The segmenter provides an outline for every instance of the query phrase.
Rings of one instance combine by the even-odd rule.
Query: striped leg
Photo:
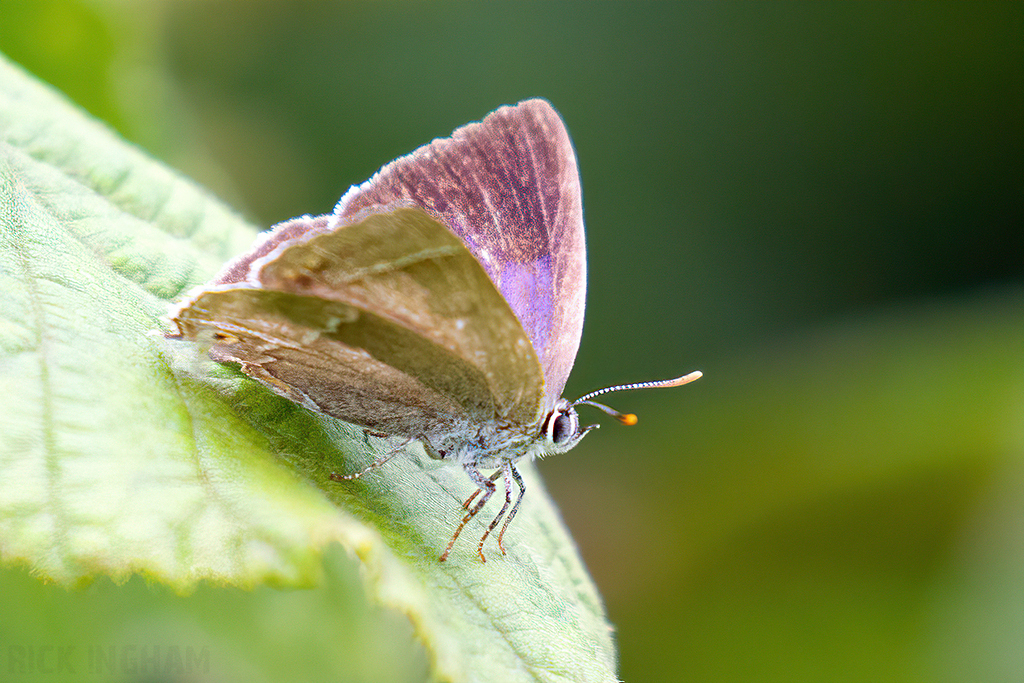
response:
[[[469,464],[465,464],[464,469],[468,475],[483,493],[481,499],[471,508],[466,513],[441,556],[440,561],[446,560],[454,544],[464,527],[483,507],[496,490],[494,481],[484,475],[475,467]],[[480,557],[482,561],[486,561],[481,552]]]
[[[510,472],[514,470],[508,460],[503,460],[501,468],[497,474],[503,475],[505,487],[505,500],[503,505],[498,513],[494,518],[481,538],[478,547],[478,553],[482,560],[484,558],[482,550],[487,537],[494,529],[505,514],[511,502],[511,479]],[[501,538],[504,532],[505,526],[499,536],[499,548],[504,556],[506,552],[501,542]]]
[[[477,495],[481,493],[481,489],[478,489],[472,493],[462,505],[463,509],[469,509],[470,505]],[[489,478],[492,482],[496,480],[503,472],[499,470],[492,474]]]
[[[360,477],[370,471],[378,468],[386,463],[396,455],[404,450],[407,445],[414,440],[410,438],[392,450],[388,451],[361,470],[352,474],[340,475],[332,471],[329,476],[331,480],[336,481],[352,480]],[[365,434],[368,436],[375,436],[378,434],[366,430]]]
[[[498,544],[504,555],[505,551],[503,544],[503,536],[509,525],[517,513],[525,493],[525,486],[519,472],[513,465],[509,464],[508,466],[515,481],[519,488],[519,494],[515,503],[511,511],[506,518],[498,537]],[[508,477],[506,474],[507,492],[507,501],[511,491],[511,486],[508,482]]]

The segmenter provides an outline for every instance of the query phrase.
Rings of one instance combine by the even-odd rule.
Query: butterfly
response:
[[[215,361],[238,364],[241,371],[297,404],[366,428],[368,434],[404,438],[404,443],[355,474],[331,476],[336,480],[351,479],[379,467],[412,441],[420,441],[429,457],[461,467],[477,489],[464,503],[465,513],[439,560],[445,561],[462,530],[489,502],[502,478],[504,501],[480,539],[476,553],[484,561],[484,542],[500,523],[497,546],[505,554],[504,535],[519,509],[526,490],[516,462],[571,450],[597,425],[582,426],[576,408],[582,404],[595,407],[630,425],[637,419],[591,400],[612,391],[679,386],[702,376],[699,370],[674,379],[606,387],[569,402],[561,396],[580,343],[585,307],[586,259],[580,183],[575,152],[562,120],[547,100],[532,99],[497,111],[386,165],[367,182],[349,189],[331,215],[300,217],[278,225],[170,312],[175,336],[204,343]]]

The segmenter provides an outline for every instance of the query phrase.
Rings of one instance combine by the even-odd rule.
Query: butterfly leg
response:
[[[504,523],[498,537],[498,544],[504,555],[503,536],[510,523],[517,513],[525,493],[525,486],[518,470],[512,465],[506,463],[515,481],[519,488],[519,494],[515,503],[511,511],[505,519]],[[507,497],[510,497],[511,486],[508,482],[508,477],[506,474]]]
[[[483,507],[495,491],[496,487],[492,478],[485,477],[477,468],[469,464],[465,464],[464,469],[469,477],[479,488],[483,493],[480,500],[471,508],[466,513],[441,556],[440,561],[446,560],[456,540],[465,526]],[[479,554],[482,561],[486,561],[481,551]]]
[[[462,505],[463,509],[469,509],[470,505],[479,493],[480,494],[482,489],[478,489],[472,493]],[[491,481],[495,481],[502,473],[501,469],[492,474],[489,478]]]
[[[340,481],[357,479],[371,470],[381,467],[396,455],[404,450],[407,445],[413,441],[411,438],[406,440],[395,448],[388,451],[361,470],[352,474],[342,475],[332,472],[328,477],[334,481]]]
[[[482,549],[487,537],[494,529],[505,514],[511,502],[511,496],[512,490],[511,485],[512,479],[510,473],[513,469],[509,461],[503,460],[500,470],[491,477],[492,482],[497,474],[503,475],[505,487],[505,501],[502,507],[496,516],[495,516],[480,540],[478,548],[478,554],[483,557]],[[506,552],[501,541],[507,522],[499,535],[499,540],[498,544],[503,556]]]
[[[364,427],[363,431],[364,439],[364,443],[369,447],[369,440],[371,437],[378,438],[386,438],[390,435],[387,433],[369,429]]]

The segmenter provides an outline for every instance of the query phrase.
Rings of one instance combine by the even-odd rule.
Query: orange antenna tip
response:
[[[600,395],[613,392],[653,388],[675,387],[684,385],[702,377],[702,371],[694,371],[680,377],[672,379],[619,385],[604,388],[587,394],[573,401],[570,405],[588,405],[596,408],[615,418],[623,425],[632,426],[638,424],[638,417],[634,414],[623,414],[605,405],[594,402],[590,399]]]

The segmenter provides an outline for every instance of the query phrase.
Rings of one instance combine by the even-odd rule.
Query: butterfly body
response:
[[[348,190],[331,216],[304,216],[280,224],[169,313],[176,336],[204,343],[215,361],[238,364],[244,373],[298,404],[380,433],[421,442],[430,457],[461,466],[478,489],[465,503],[467,512],[441,559],[445,559],[460,531],[496,491],[495,479],[504,477],[505,503],[480,540],[479,555],[488,534],[505,517],[498,545],[526,490],[514,465],[518,460],[563,452],[575,446],[591,428],[580,426],[574,405],[560,397],[579,345],[584,313],[586,266],[581,197],[575,154],[561,118],[545,100],[530,100],[498,111],[387,165],[366,183]],[[521,493],[507,516],[514,481]]]

